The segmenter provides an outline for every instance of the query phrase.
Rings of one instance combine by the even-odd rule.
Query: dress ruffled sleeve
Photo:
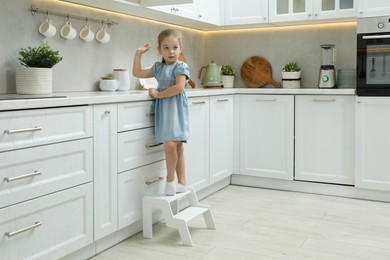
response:
[[[173,72],[175,76],[178,75],[185,75],[187,80],[189,80],[190,76],[189,68],[187,64],[183,62],[178,62]]]

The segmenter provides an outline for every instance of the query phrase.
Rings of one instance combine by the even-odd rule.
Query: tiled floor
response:
[[[218,230],[207,230],[202,217],[197,218],[190,222],[190,230],[194,244],[193,247],[183,246],[178,233],[175,229],[167,228],[164,223],[159,223],[154,226],[152,239],[143,239],[142,232],[93,258],[95,260],[133,259],[174,260],[197,259],[209,260],[214,259],[218,260],[265,259],[333,259],[347,259],[354,260],[358,259],[381,260],[390,259],[390,203],[386,203],[292,192],[253,188],[237,186],[229,186],[201,201],[209,204],[212,208]]]

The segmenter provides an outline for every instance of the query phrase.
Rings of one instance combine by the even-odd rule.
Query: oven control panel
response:
[[[357,33],[361,34],[366,33],[373,33],[390,32],[390,16],[385,16],[387,17],[375,17],[359,18],[357,24]]]

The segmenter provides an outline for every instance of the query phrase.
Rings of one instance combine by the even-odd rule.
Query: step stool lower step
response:
[[[197,207],[191,206],[179,212],[178,214],[174,215],[174,218],[177,219],[181,219],[187,222],[201,215],[209,210],[208,208],[201,207]]]

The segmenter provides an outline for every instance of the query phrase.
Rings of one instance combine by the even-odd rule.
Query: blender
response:
[[[319,75],[319,88],[334,88],[335,86],[335,65],[334,67],[335,59],[335,45],[333,44],[322,44],[321,46],[320,44],[321,50],[321,65]]]

